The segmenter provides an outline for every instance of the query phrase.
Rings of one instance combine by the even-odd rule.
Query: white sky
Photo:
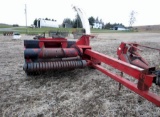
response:
[[[122,23],[126,26],[130,25],[129,24],[129,15],[132,10],[136,11],[137,12],[136,17],[136,21],[134,24],[135,26],[140,25],[151,25],[160,24],[160,14],[159,16],[160,8],[160,0],[0,0],[0,23],[17,24],[21,25],[25,25],[25,11],[24,13],[25,4],[27,4],[27,7],[28,25],[32,24],[35,18],[48,18],[57,20],[59,24],[61,24],[64,18],[69,18],[74,19],[76,14],[76,12],[72,9],[71,5],[73,4],[77,5],[84,10],[88,17],[92,16],[96,18],[97,17],[98,17],[104,21],[104,23]]]

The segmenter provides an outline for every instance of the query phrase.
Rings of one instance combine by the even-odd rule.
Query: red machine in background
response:
[[[83,35],[81,38],[76,41],[68,41],[67,39],[63,38],[41,38],[38,40],[25,40],[24,43],[25,48],[24,53],[25,62],[24,66],[24,70],[27,74],[41,72],[50,70],[67,69],[81,68],[83,67],[90,66],[95,68],[113,79],[122,84],[131,90],[150,101],[158,106],[160,106],[160,97],[157,95],[149,91],[149,89],[153,83],[159,86],[160,86],[160,71],[156,70],[156,68],[154,67],[150,68],[148,64],[145,59],[140,56],[138,52],[138,46],[141,46],[140,45],[132,43],[121,43],[117,50],[117,53],[119,60],[95,51],[91,49],[90,42],[90,35]],[[128,80],[123,77],[123,74],[119,75],[116,74],[112,72],[101,66],[101,62],[102,62],[116,69],[129,75],[138,80],[138,83],[136,84]]]

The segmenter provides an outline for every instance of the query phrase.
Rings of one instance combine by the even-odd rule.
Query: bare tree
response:
[[[129,19],[129,27],[132,28],[132,25],[135,23],[136,19],[135,14],[138,12],[132,11],[131,11]]]

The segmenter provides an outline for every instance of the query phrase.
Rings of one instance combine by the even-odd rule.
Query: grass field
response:
[[[0,28],[11,28],[12,26],[13,25],[1,24],[0,22]]]
[[[10,29],[8,31],[18,32],[22,34],[32,34],[30,35],[36,34],[40,34],[45,32],[48,33],[48,31],[58,31],[58,30],[62,31],[66,31],[70,33],[75,29],[71,28],[53,28],[47,27],[37,28],[33,28],[27,27],[27,28],[23,26],[17,27],[13,27],[10,25],[0,24],[0,34],[2,34],[2,33],[7,31],[6,28]],[[118,32],[114,30],[102,29],[91,29],[91,33],[116,33]],[[117,31],[121,33],[127,33],[131,31],[129,31]],[[5,28],[5,30],[2,29]],[[80,28],[77,29],[80,30]]]
[[[22,28],[24,27],[20,28],[19,27],[12,29],[17,31],[15,32],[18,32],[22,34],[38,34],[46,32],[47,33],[50,31],[58,31],[58,30],[62,31],[66,31],[71,33],[73,29],[74,28],[32,28],[34,29],[30,28]],[[113,30],[101,29],[91,29],[91,33],[116,33],[118,32]],[[131,31],[129,31],[118,31],[120,33],[127,33]],[[0,32],[3,33],[3,31]]]
[[[13,25],[1,24],[0,22],[0,34],[2,34],[5,30],[6,32],[8,27],[8,31],[18,32],[22,34],[40,34],[45,32],[48,33],[48,31],[56,31],[60,30],[63,31],[67,31],[71,33],[73,29],[74,28],[51,28],[47,27],[37,28],[32,28],[28,27],[26,28],[25,26],[15,27],[11,26]],[[141,32],[148,32],[146,33],[152,32],[152,33],[154,32],[159,33],[160,31],[160,25],[153,25],[149,26],[138,26],[132,27],[136,29],[136,31],[119,31],[104,29],[91,29],[91,33],[118,33],[116,32],[121,33],[126,33]]]

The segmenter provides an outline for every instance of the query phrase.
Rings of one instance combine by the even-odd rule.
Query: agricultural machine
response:
[[[39,40],[24,40],[24,48],[25,46],[24,54],[25,62],[23,70],[28,74],[31,74],[39,72],[50,71],[65,69],[69,69],[82,68],[88,66],[92,67],[98,70],[117,81],[136,93],[157,105],[158,106],[160,106],[160,97],[153,93],[149,91],[149,89],[153,83],[159,86],[160,86],[160,71],[156,70],[156,68],[154,67],[150,68],[146,60],[142,57],[141,56],[138,51],[138,46],[143,46],[135,43],[126,43],[122,42],[118,48],[117,51],[118,59],[116,59],[93,50],[92,49],[90,45],[90,38],[93,36],[87,35],[83,35],[81,38],[76,41],[68,41],[67,39],[63,38],[39,38]],[[101,63],[104,63],[122,72],[120,76],[112,72],[101,66]],[[136,79],[137,79],[138,83],[136,84],[128,80],[123,77],[123,73],[125,73],[131,76]]]
[[[65,38],[61,37],[49,38],[41,37],[37,40],[24,40],[24,46],[25,48],[24,53],[25,63],[23,69],[28,74],[38,73],[36,72],[52,71],[66,69],[71,69],[87,67],[87,66],[92,67],[100,71],[113,79],[120,83],[119,88],[120,90],[121,84],[143,97],[158,106],[160,106],[160,96],[153,93],[149,90],[152,84],[160,86],[160,70],[158,70],[154,67],[150,67],[145,59],[139,54],[138,50],[138,46],[143,46],[139,44],[133,43],[126,43],[122,42],[117,50],[118,59],[116,59],[107,55],[94,51],[90,45],[90,38],[94,37],[90,35],[90,28],[89,24],[88,19],[84,14],[82,10],[74,6],[73,8],[75,9],[81,18],[82,24],[86,34],[84,35],[76,41],[70,41]],[[102,66],[101,63],[106,64],[122,72],[120,75],[116,74]],[[123,73],[127,74],[136,79],[137,83],[128,80],[124,78]],[[154,49],[146,46],[143,47]],[[160,51],[160,49],[156,50]]]

